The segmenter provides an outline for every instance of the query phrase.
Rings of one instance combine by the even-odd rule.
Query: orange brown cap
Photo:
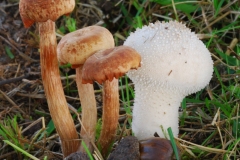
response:
[[[93,83],[93,81],[96,81],[101,84],[102,83],[107,80],[112,81],[114,77],[115,78],[118,78],[122,76],[128,71],[131,69],[136,69],[141,66],[140,65],[141,58],[139,54],[133,48],[126,46],[121,46],[113,48],[104,50],[102,50],[98,51],[88,58],[84,64],[83,68],[82,83]]]
[[[68,63],[72,64],[72,68],[76,68],[80,65],[83,65],[87,58],[99,50],[113,48],[114,46],[114,40],[112,35],[106,28],[99,26],[90,26],[75,31],[70,33],[69,33],[62,38],[58,44],[57,49],[57,53],[58,59],[61,64],[65,64]]]
[[[50,19],[50,20],[55,21],[61,16],[65,14],[67,15],[67,14],[71,13],[75,6],[75,0],[20,0],[19,5],[20,15],[24,24],[25,27],[27,28],[31,26],[34,22],[44,22]]]

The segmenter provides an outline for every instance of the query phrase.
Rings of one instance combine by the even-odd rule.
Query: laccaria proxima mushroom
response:
[[[179,131],[178,126],[178,110],[181,102],[185,96],[196,92],[204,88],[209,82],[212,76],[213,70],[213,62],[211,58],[210,53],[203,43],[203,42],[199,40],[195,33],[191,32],[184,24],[175,21],[171,21],[167,23],[158,21],[154,24],[150,23],[148,26],[144,26],[140,29],[138,29],[128,37],[124,43],[124,45],[132,47],[138,51],[142,57],[142,66],[137,70],[130,70],[127,75],[133,82],[135,86],[135,96],[133,110],[133,114],[132,129],[134,133],[140,140],[153,137],[155,131],[162,139],[164,135],[160,126],[162,125],[165,131],[168,127],[172,128],[174,136],[178,136]]]
[[[119,113],[119,103],[118,82],[118,78],[122,76],[131,69],[135,69],[139,67],[141,59],[140,55],[133,48],[126,46],[120,46],[109,49],[101,50],[95,53],[87,59],[83,66],[82,81],[84,83],[93,83],[94,80],[101,84],[103,83],[103,105],[102,124],[102,128],[98,142],[102,149],[102,153],[105,158],[111,143],[113,142],[116,132],[118,123]]]
[[[41,72],[43,84],[51,116],[53,121],[62,143],[62,149],[64,157],[74,152],[78,149],[80,142],[77,140],[78,136],[73,120],[69,111],[63,90],[59,72],[56,47],[57,45],[55,30],[55,23],[54,21],[64,14],[69,14],[74,9],[75,5],[75,0],[20,0],[19,5],[20,15],[25,27],[29,27],[35,22],[37,22],[39,27],[40,43],[40,52]]]
[[[97,51],[104,49],[108,49],[114,47],[114,40],[112,35],[106,28],[98,26],[90,26],[75,31],[68,34],[63,37],[58,44],[57,49],[58,59],[61,64],[69,63],[73,66],[71,67],[76,69],[76,81],[82,109],[82,125],[80,135],[83,140],[88,148],[88,150],[93,151],[93,147],[91,143],[95,141],[95,134],[97,119],[97,110],[94,89],[92,84],[82,84],[82,69],[83,65],[87,58]],[[84,149],[81,145],[80,151],[84,151]]]

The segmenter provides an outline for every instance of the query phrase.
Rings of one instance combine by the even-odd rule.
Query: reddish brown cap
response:
[[[20,0],[19,5],[20,15],[24,24],[24,25],[26,28],[31,26],[34,22],[44,22],[50,19],[50,20],[54,21],[58,19],[62,15],[71,13],[75,6],[75,0]]]
[[[59,62],[63,64],[68,63],[72,64],[72,67],[75,68],[80,65],[83,65],[87,58],[93,54],[97,51],[104,49],[114,48],[114,40],[112,35],[106,28],[98,26],[90,26],[82,29],[77,30],[66,35],[62,38],[57,47],[57,54]]]
[[[104,50],[102,50],[98,51],[88,58],[84,64],[83,68],[82,83],[93,83],[93,81],[97,81],[98,83],[102,83],[107,80],[112,81],[114,77],[115,78],[118,78],[125,74],[128,70],[132,69],[136,69],[141,66],[140,65],[141,58],[139,54],[133,48],[126,46],[121,46],[113,48]]]

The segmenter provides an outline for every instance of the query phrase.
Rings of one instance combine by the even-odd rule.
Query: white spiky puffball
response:
[[[196,92],[204,88],[209,82],[212,76],[213,70],[213,63],[210,53],[201,40],[183,24],[175,21],[171,21],[167,23],[158,21],[138,29],[127,38],[124,44],[133,48],[138,51],[142,58],[142,62],[141,67],[137,70],[132,70],[128,72],[128,75],[135,85],[135,97],[133,111],[133,119],[132,128],[135,135],[140,139],[145,139],[153,136],[155,132],[164,138],[160,125],[162,125],[165,130],[169,127],[171,127],[175,136],[177,136],[179,132],[178,125],[178,109],[183,98],[188,95]]]

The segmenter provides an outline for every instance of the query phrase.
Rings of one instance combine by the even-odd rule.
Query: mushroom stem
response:
[[[83,140],[90,151],[93,152],[93,147],[92,142],[96,141],[95,140],[95,134],[97,119],[97,110],[95,96],[94,89],[92,84],[82,84],[82,65],[79,66],[81,67],[76,68],[76,81],[79,95],[81,103],[82,111],[82,125],[80,133],[80,135]],[[81,144],[80,151],[86,152],[85,151],[85,149],[84,149]]]
[[[114,137],[116,133],[118,123],[119,111],[119,100],[118,83],[118,79],[114,78],[113,79],[112,81],[106,80],[103,84],[103,108],[102,123],[102,127],[100,135],[98,142],[100,144],[102,151],[103,157],[106,157],[111,143],[113,142]]]
[[[62,150],[64,157],[65,157],[74,152],[76,152],[79,146],[78,136],[73,120],[69,111],[63,90],[59,72],[57,56],[56,48],[57,46],[55,31],[55,22],[49,20],[45,22],[39,22],[40,45],[40,49],[41,53],[40,52],[41,71],[43,84],[51,116],[62,143]]]
[[[155,132],[162,138],[166,138],[160,126],[162,125],[164,130],[166,131],[168,127],[171,127],[173,132],[174,136],[178,136],[179,129],[178,128],[178,110],[181,102],[184,97],[183,95],[167,88],[150,87],[143,84],[135,84],[135,97],[133,111],[132,129],[135,135],[139,140],[143,140],[148,138],[153,137]]]
[[[103,157],[107,156],[110,145],[113,141],[115,136],[118,124],[119,110],[119,101],[118,82],[118,78],[123,75],[131,69],[137,69],[140,65],[141,57],[135,50],[130,47],[125,46],[121,46],[108,49],[104,49],[96,52],[88,58],[84,64],[83,68],[82,83],[93,83],[94,80],[101,84],[103,83],[103,94],[102,123],[102,127],[98,143],[102,149],[102,153]]]

